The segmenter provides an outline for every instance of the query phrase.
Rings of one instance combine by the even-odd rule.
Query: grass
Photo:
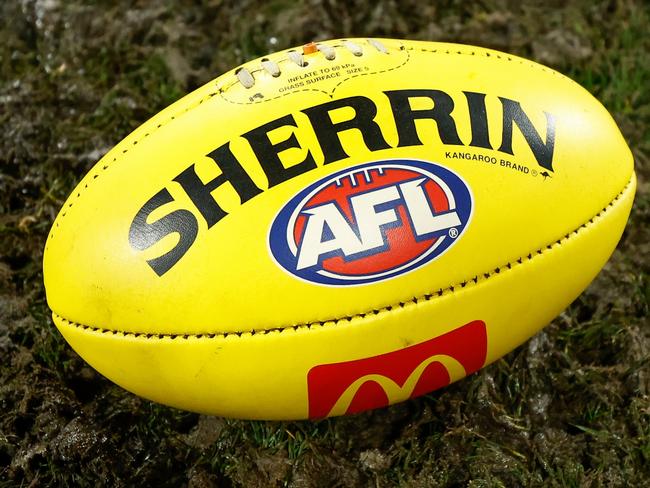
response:
[[[74,2],[3,2],[0,6],[0,120],[4,135],[0,142],[0,364],[0,487],[9,486],[324,486],[482,486],[640,486],[650,478],[650,270],[647,244],[650,240],[650,67],[648,63],[650,7],[640,0],[557,2],[546,3],[493,0],[470,2],[447,0],[429,6],[413,0],[398,2],[201,2],[194,6],[172,2],[168,8],[125,2],[115,4]],[[640,186],[627,230],[611,261],[587,291],[539,335],[488,368],[441,391],[410,402],[356,416],[312,422],[248,422],[205,417],[153,404],[131,395],[98,375],[73,353],[53,327],[44,298],[41,269],[42,247],[52,221],[70,190],[103,153],[133,129],[177,98],[245,60],[311,40],[355,36],[390,37],[464,42],[496,48],[534,59],[571,76],[593,93],[612,112],[634,153]]]

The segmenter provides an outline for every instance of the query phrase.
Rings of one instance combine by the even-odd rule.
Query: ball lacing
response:
[[[295,50],[288,51],[287,56],[289,60],[299,67],[305,67],[309,64],[305,58],[305,53],[309,53],[314,52],[314,49],[323,54],[326,59],[330,61],[336,59],[336,48],[327,45],[318,43],[315,44],[311,43],[303,46],[303,52]],[[235,74],[242,85],[247,89],[253,87],[255,83],[255,78],[249,69],[242,67],[235,71]],[[261,68],[273,77],[277,77],[281,75],[281,70],[278,63],[268,58],[261,59]],[[358,57],[363,55],[363,48],[358,44],[344,39],[342,46]],[[374,39],[368,39],[368,43],[381,53],[388,54],[389,52],[385,45],[379,41]]]

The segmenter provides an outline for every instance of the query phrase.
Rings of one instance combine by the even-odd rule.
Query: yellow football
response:
[[[106,154],[73,191],[54,222],[44,254],[44,281],[54,322],[69,344],[91,365],[114,382],[143,397],[183,409],[231,417],[263,419],[300,419],[341,415],[392,404],[440,388],[491,363],[535,334],[583,291],[611,255],[626,224],[636,187],[632,156],[612,117],[584,88],[555,71],[519,57],[473,46],[415,41],[352,39],[311,44],[251,61],[196,90],[153,117]]]

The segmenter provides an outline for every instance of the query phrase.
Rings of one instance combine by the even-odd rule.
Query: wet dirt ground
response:
[[[519,2],[502,0],[436,2],[434,7],[417,1],[195,2],[92,2],[48,0],[9,0],[0,3],[0,351],[0,486],[244,486],[343,487],[434,486],[641,486],[650,479],[650,281],[650,135],[648,131],[650,116],[650,5],[642,1]],[[112,384],[87,366],[65,343],[51,323],[44,295],[41,266],[43,245],[53,218],[75,184],[106,151],[144,121],[177,98],[246,60],[307,41],[348,36],[390,37],[463,42],[494,48],[535,59],[573,77],[600,99],[613,114],[634,153],[640,185],[630,221],[618,249],[599,277],[575,303],[530,341],[485,370],[436,393],[406,403],[360,415],[317,422],[246,422],[189,414],[142,400]]]

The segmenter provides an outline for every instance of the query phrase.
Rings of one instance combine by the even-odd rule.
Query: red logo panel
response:
[[[449,384],[451,380],[450,373],[439,359],[446,357],[459,363],[467,376],[484,366],[487,354],[487,335],[486,326],[483,321],[477,320],[464,325],[448,333],[424,342],[395,351],[368,358],[338,363],[315,366],[308,373],[309,418],[327,417],[347,392],[348,396],[351,387],[356,388],[343,413],[350,414],[385,406],[396,401],[381,383],[393,384],[398,391],[414,383],[408,398],[413,398],[430,392]]]

